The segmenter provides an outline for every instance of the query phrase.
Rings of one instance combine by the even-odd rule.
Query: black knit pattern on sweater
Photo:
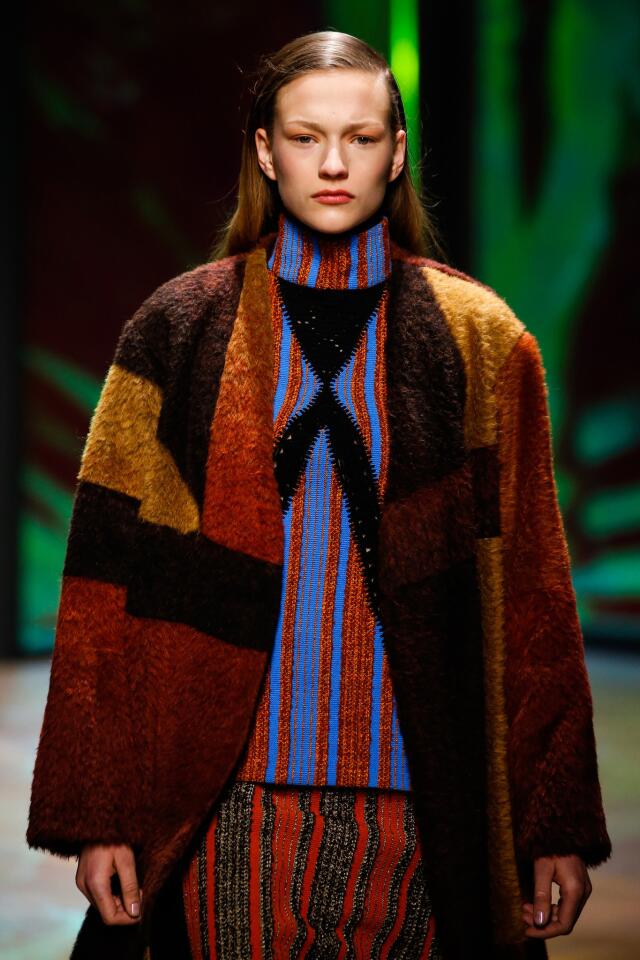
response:
[[[355,354],[373,312],[378,309],[387,281],[368,287],[352,289],[326,289],[297,284],[277,276],[277,285],[285,319],[289,324],[304,356],[322,385],[311,403],[290,419],[275,441],[274,452],[275,470],[283,511],[287,510],[307,463],[317,437],[324,427],[328,432],[330,456],[346,499],[350,525],[363,570],[368,597],[374,612],[378,616],[378,596],[376,579],[378,535],[380,516],[379,493],[374,471],[363,436],[351,413],[340,400],[331,384]]]

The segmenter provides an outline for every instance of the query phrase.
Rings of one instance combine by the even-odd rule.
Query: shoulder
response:
[[[152,291],[135,311],[125,325],[125,329],[143,329],[148,326],[163,321],[169,322],[173,320],[188,323],[190,318],[195,319],[204,309],[217,304],[227,304],[240,295],[248,253],[239,253],[219,260],[200,264],[165,281]]]
[[[124,323],[116,345],[115,362],[144,374],[153,373],[153,379],[158,379],[170,363],[172,354],[184,352],[200,328],[203,316],[214,327],[219,324],[221,331],[226,330],[235,314],[242,287],[248,253],[239,253],[218,260],[200,264],[165,281],[152,291]]]
[[[480,337],[498,338],[513,342],[525,331],[526,327],[504,298],[494,288],[475,277],[438,260],[414,254],[392,243],[392,259],[401,264],[425,285],[449,324],[457,329],[465,328],[469,334],[473,329]]]
[[[162,283],[149,295],[140,308],[146,312],[162,310],[170,313],[178,309],[182,313],[198,310],[213,299],[227,297],[240,289],[248,253],[239,253],[222,259],[201,264],[177,275]]]

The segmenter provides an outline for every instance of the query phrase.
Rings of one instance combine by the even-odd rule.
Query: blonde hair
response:
[[[255,141],[255,131],[263,126],[272,140],[277,91],[297,77],[314,70],[339,69],[355,69],[384,75],[389,93],[390,105],[390,125],[393,134],[406,127],[405,111],[397,83],[384,57],[364,41],[350,34],[329,30],[312,32],[293,39],[273,54],[262,56],[252,76],[251,97],[244,125],[237,202],[234,210],[219,230],[219,235],[211,252],[212,261],[251,249],[264,234],[277,230],[278,216],[283,208],[276,182],[267,177],[259,166]],[[383,206],[389,220],[390,237],[399,245],[420,256],[429,256],[436,252],[444,259],[437,229],[425,207],[425,201],[418,196],[411,174],[407,141],[407,161],[398,177],[388,185]]]

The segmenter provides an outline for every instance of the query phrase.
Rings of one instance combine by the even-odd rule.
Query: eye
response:
[[[313,139],[308,135],[298,135],[291,138],[297,142],[307,142]],[[360,141],[375,142],[375,138],[365,135],[358,135],[355,139]]]

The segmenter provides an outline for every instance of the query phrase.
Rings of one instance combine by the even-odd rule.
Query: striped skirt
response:
[[[192,960],[243,960],[269,958],[275,960],[347,958],[440,959],[431,904],[426,887],[410,791],[282,785],[235,780],[227,786],[187,860],[181,882]]]

